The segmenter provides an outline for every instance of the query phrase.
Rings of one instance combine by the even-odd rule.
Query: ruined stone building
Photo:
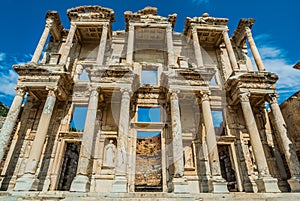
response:
[[[19,76],[14,100],[0,134],[1,188],[0,196],[30,196],[39,199],[52,196],[52,200],[63,199],[74,196],[102,196],[103,200],[111,196],[115,198],[137,196],[142,192],[152,192],[146,196],[164,196],[171,199],[174,194],[180,198],[190,200],[220,193],[232,196],[231,192],[247,192],[253,196],[258,192],[267,193],[300,191],[300,165],[292,142],[288,137],[283,117],[277,102],[276,83],[278,76],[265,69],[251,33],[254,19],[241,19],[232,35],[228,34],[227,18],[212,17],[205,13],[201,16],[185,19],[184,30],[180,33],[174,31],[177,15],[159,16],[156,8],[148,7],[136,12],[126,11],[124,15],[125,21],[125,30],[113,31],[112,24],[115,20],[114,10],[98,6],[83,6],[70,9],[66,12],[71,23],[69,29],[64,28],[56,11],[49,11],[46,15],[46,25],[30,63],[15,65],[14,68]],[[71,123],[81,117],[82,129]],[[267,116],[266,103],[270,106],[272,117]],[[87,112],[79,114],[74,111],[81,109]],[[248,51],[252,53],[255,63],[250,59]]]

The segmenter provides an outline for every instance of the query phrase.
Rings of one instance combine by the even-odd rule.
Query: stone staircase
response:
[[[163,193],[154,192],[152,193],[112,193],[108,194],[98,193],[81,193],[77,192],[57,191],[51,192],[0,192],[0,201],[66,201],[98,201],[102,200],[107,201],[242,201],[240,200],[255,201],[300,201],[300,193],[243,193],[243,192],[223,194],[202,193],[196,194],[185,194]]]

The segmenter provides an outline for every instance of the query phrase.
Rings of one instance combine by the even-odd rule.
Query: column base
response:
[[[117,193],[126,193],[128,191],[127,188],[127,184],[128,184],[127,180],[125,176],[117,176],[116,175],[115,180],[112,186],[112,192]]]
[[[279,189],[277,182],[279,181],[275,178],[268,176],[267,177],[263,177],[258,179],[255,181],[257,185],[258,191],[258,192],[263,193],[271,193],[282,192]]]
[[[296,177],[293,177],[290,179],[286,181],[288,182],[291,189],[291,192],[300,192],[300,178]]]
[[[90,183],[89,178],[85,175],[77,175],[74,179],[71,185],[70,190],[70,191],[75,192],[87,192],[89,191]]]
[[[209,186],[210,192],[215,193],[229,193],[227,186],[227,184],[226,180],[224,180],[221,176],[219,177],[213,177],[213,178],[209,180]]]
[[[176,193],[189,193],[188,183],[187,183],[186,179],[182,178],[173,178],[172,184],[173,186],[173,192]]]
[[[14,191],[36,191],[38,186],[39,181],[36,177],[35,175],[27,173],[26,173],[20,177],[16,181],[16,185],[15,183]]]

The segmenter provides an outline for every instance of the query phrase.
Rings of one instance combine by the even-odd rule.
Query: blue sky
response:
[[[61,18],[65,28],[69,28],[69,23],[66,14],[66,9],[82,5],[98,5],[111,8],[115,11],[117,21],[113,23],[113,30],[124,29],[125,24],[123,14],[127,10],[136,11],[148,6],[158,7],[158,14],[164,16],[174,13],[178,14],[175,31],[182,32],[184,24],[185,17],[201,16],[205,12],[215,17],[224,17],[229,18],[229,22],[230,36],[241,18],[247,18],[252,17],[256,19],[252,32],[262,56],[267,70],[278,73],[280,77],[278,84],[278,88],[280,96],[280,102],[282,101],[300,89],[300,72],[291,68],[300,58],[299,52],[300,42],[297,37],[300,31],[300,24],[298,20],[300,19],[300,2],[295,0],[291,0],[287,3],[282,1],[260,0],[243,1],[239,0],[187,0],[183,1],[177,0],[113,0],[91,1],[67,0],[63,1],[54,0],[48,1],[42,0],[38,1],[28,0],[7,0],[0,2],[1,11],[0,16],[1,27],[0,38],[0,100],[10,106],[14,93],[13,87],[17,80],[17,75],[12,69],[12,64],[23,63],[28,62],[34,50],[42,32],[45,24],[45,13],[49,10],[57,10]]]

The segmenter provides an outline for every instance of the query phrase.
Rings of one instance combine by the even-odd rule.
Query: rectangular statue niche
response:
[[[61,169],[58,186],[57,185],[57,190],[65,191],[69,191],[73,180],[76,175],[77,168],[80,150],[81,143],[79,142],[71,142],[73,143],[68,143],[66,144],[66,148],[64,153],[64,157]]]
[[[135,183],[135,192],[162,192],[162,168],[161,145],[161,132],[137,132],[136,153],[136,160]]]

